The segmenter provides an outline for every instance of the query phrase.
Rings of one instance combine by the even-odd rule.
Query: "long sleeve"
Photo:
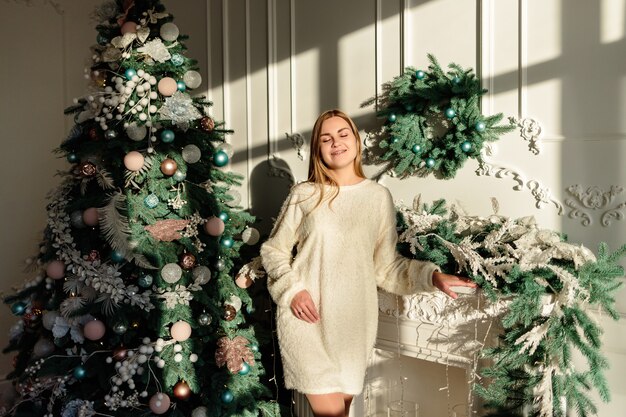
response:
[[[398,239],[396,228],[396,212],[391,195],[387,189],[381,212],[381,225],[380,234],[374,253],[374,262],[377,285],[384,290],[393,294],[404,295],[412,294],[417,292],[432,291],[436,288],[432,283],[432,274],[436,271],[440,272],[439,267],[433,263],[408,259],[397,253],[396,247]]]
[[[296,195],[294,187],[282,207],[269,238],[261,247],[262,264],[268,275],[267,283],[269,292],[275,302],[282,306],[289,306],[294,295],[305,288],[302,279],[292,270],[292,252],[299,239],[298,230],[303,217],[302,209],[298,204],[300,197]]]

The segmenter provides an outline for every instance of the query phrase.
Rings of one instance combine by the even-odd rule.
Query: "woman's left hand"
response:
[[[449,288],[462,286],[463,287],[477,288],[477,284],[467,278],[442,273],[434,271],[432,275],[432,281],[433,285],[446,294],[455,300],[459,296],[457,294]]]

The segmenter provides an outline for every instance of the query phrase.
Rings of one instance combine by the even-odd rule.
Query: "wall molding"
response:
[[[626,206],[626,200],[613,207],[613,203],[617,196],[624,191],[623,187],[615,185],[610,186],[608,190],[604,190],[598,186],[590,186],[585,189],[580,184],[574,184],[565,189],[573,198],[566,198],[565,203],[570,209],[568,217],[572,219],[580,218],[582,226],[590,226],[593,222],[593,216],[587,211],[600,211],[600,224],[604,227],[610,226],[613,220],[621,220],[625,217],[622,211]]]

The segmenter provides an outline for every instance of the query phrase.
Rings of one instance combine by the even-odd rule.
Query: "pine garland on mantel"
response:
[[[497,347],[483,350],[483,356],[492,359],[493,364],[480,371],[489,383],[473,387],[485,400],[491,416],[521,416],[524,408],[531,409],[529,417],[565,417],[565,409],[576,410],[581,417],[596,415],[597,409],[590,397],[590,389],[595,388],[603,401],[608,402],[611,395],[604,373],[608,366],[607,360],[601,353],[601,327],[590,315],[591,311],[605,312],[616,321],[620,317],[615,308],[615,292],[620,286],[619,278],[624,276],[624,268],[617,263],[626,253],[626,244],[611,254],[605,244],[600,245],[597,257],[584,246],[568,243],[562,234],[538,228],[533,217],[511,219],[497,215],[478,217],[463,215],[447,207],[444,200],[435,201],[432,205],[421,205],[418,199],[412,208],[400,207],[398,217],[400,228],[399,249],[406,256],[437,263],[446,272],[466,276],[474,280],[491,300],[508,299],[508,309],[501,320],[505,330]],[[587,361],[587,369],[574,368],[573,355],[577,349]]]
[[[503,134],[516,128],[512,123],[499,124],[503,117],[501,113],[486,117],[480,111],[480,97],[487,92],[471,69],[464,69],[455,63],[449,64],[449,71],[444,72],[434,56],[429,54],[430,65],[426,71],[410,67],[405,68],[405,72],[384,85],[383,95],[367,100],[362,106],[368,106],[379,100],[380,108],[376,115],[386,119],[385,124],[378,132],[368,133],[368,138],[373,139],[374,145],[382,150],[382,160],[387,162],[389,170],[399,177],[415,175],[426,176],[432,172],[437,178],[452,179],[468,158],[479,159],[484,142],[495,141]]]

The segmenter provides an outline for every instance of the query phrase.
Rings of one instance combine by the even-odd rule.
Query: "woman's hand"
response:
[[[295,294],[293,298],[290,306],[293,313],[296,317],[300,319],[309,323],[316,323],[319,319],[319,315],[310,294],[307,290],[303,290]]]
[[[477,288],[477,284],[467,278],[442,273],[434,271],[432,277],[432,281],[433,285],[446,294],[455,300],[458,296],[455,292],[450,289],[450,287],[457,287],[461,286],[464,287]]]

